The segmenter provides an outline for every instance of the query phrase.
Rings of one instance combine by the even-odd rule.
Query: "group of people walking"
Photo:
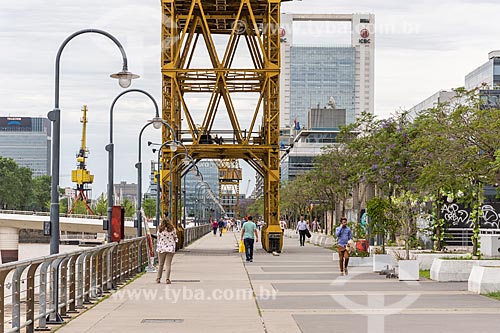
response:
[[[171,283],[170,276],[172,263],[175,252],[178,239],[175,227],[168,218],[164,218],[161,222],[158,229],[158,235],[151,235],[158,240],[156,250],[158,253],[159,265],[156,280],[157,283],[161,283],[164,268],[165,269],[167,285]],[[342,217],[340,226],[335,229],[335,235],[338,240],[337,250],[339,255],[339,266],[341,275],[348,275],[348,270],[349,257],[348,244],[349,240],[352,240],[352,231],[347,225],[347,219]],[[241,235],[240,240],[244,243],[246,262],[253,262],[253,252],[254,244],[258,242],[258,227],[253,221],[252,216],[249,216],[241,226]],[[309,224],[304,219],[304,215],[301,215],[295,230],[299,233],[299,240],[300,246],[305,246],[305,239],[308,234],[310,238]],[[213,234],[216,236],[218,230],[221,237],[223,233],[223,229],[227,227],[226,222],[222,219],[212,221]],[[285,220],[280,220],[280,226],[283,231],[287,227]]]

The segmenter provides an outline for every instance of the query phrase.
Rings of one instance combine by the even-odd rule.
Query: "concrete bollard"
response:
[[[0,227],[0,255],[1,263],[6,263],[14,261],[18,261],[19,236],[19,231],[17,228],[7,227]]]

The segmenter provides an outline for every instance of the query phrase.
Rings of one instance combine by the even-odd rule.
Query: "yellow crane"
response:
[[[218,167],[219,189],[219,198],[224,209],[229,217],[237,219],[239,218],[239,186],[242,179],[242,170],[239,164],[239,161],[235,159],[224,159],[220,160],[213,160]]]
[[[76,156],[77,162],[77,169],[72,171],[72,182],[76,183],[75,195],[72,206],[68,213],[71,214],[78,201],[82,201],[88,213],[94,215],[92,210],[89,205],[90,200],[88,194],[91,190],[89,185],[93,183],[94,177],[86,168],[86,160],[88,157],[89,151],[86,145],[86,132],[88,120],[87,119],[87,106],[83,105],[82,109],[83,115],[81,119],[82,127],[82,131],[81,148]]]

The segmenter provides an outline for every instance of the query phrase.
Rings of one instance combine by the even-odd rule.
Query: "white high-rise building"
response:
[[[308,111],[319,104],[323,105],[332,96],[335,100],[338,108],[346,109],[346,120],[348,124],[355,121],[356,116],[364,112],[374,113],[374,49],[375,43],[374,26],[375,18],[373,14],[282,14],[281,19],[281,112],[281,128],[296,127],[305,128]],[[312,45],[294,44],[294,23],[299,21],[328,22],[350,22],[350,30],[351,38],[350,45],[339,45],[333,40],[326,39]]]

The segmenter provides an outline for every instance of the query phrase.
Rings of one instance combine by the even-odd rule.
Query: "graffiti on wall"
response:
[[[470,217],[470,210],[466,209],[458,204],[454,203],[446,204],[442,207],[443,218],[447,221],[451,228],[471,228],[473,223]],[[481,213],[481,228],[489,228],[500,229],[500,203],[495,203],[493,204],[485,204],[480,207]]]

